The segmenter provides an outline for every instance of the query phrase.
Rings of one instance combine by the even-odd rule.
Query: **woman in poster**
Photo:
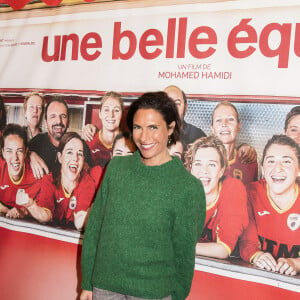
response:
[[[112,157],[117,156],[124,156],[131,155],[137,150],[136,146],[130,137],[130,136],[129,132],[121,132],[115,137],[112,148]]]
[[[195,254],[195,245],[201,233],[205,218],[205,196],[201,182],[189,174],[178,157],[171,157],[166,146],[174,143],[179,139],[180,129],[180,118],[174,102],[163,92],[145,94],[131,104],[127,116],[127,125],[139,150],[132,155],[120,157],[114,157],[109,163],[90,215],[84,237],[82,257],[82,287],[81,300],[112,299],[125,299],[130,296],[148,299],[165,299],[182,300],[188,296],[194,272]]]
[[[285,122],[285,126],[284,130],[286,135],[293,139],[299,146],[300,144],[300,106],[294,106],[286,116]]]
[[[184,154],[183,146],[182,142],[180,140],[178,141],[174,144],[169,146],[168,149],[170,155],[172,156],[176,156],[182,160],[183,158],[183,152]]]
[[[123,112],[123,102],[120,94],[113,92],[107,92],[102,98],[100,104],[99,113],[99,117],[102,123],[102,129],[97,132],[93,137],[91,141],[86,141],[90,149],[92,156],[95,165],[99,165],[104,168],[108,162],[111,158],[112,147],[114,139],[120,131],[120,124]],[[95,126],[92,127],[95,131]]]
[[[0,212],[5,213],[7,217],[16,218],[22,218],[29,213],[42,221],[47,220],[50,212],[39,207],[36,207],[36,203],[31,199],[35,199],[40,188],[40,181],[35,179],[27,159],[28,148],[26,131],[20,126],[16,124],[8,124],[4,129],[1,143],[2,155],[3,159],[0,159],[0,182],[1,186],[0,193]],[[30,204],[28,201],[28,196],[31,200]],[[20,195],[26,194],[25,198]]]
[[[224,177],[227,165],[226,151],[224,146],[218,138],[210,136],[201,138],[192,143],[188,149],[185,157],[187,169],[197,178],[203,183],[206,199],[206,217],[204,229],[200,239],[196,246],[196,254],[206,256],[224,259],[228,257],[235,247],[239,237],[248,224],[247,201],[247,196],[245,188],[243,184],[240,180],[229,177]]]
[[[24,108],[24,113],[27,125],[26,124],[27,135],[29,140],[38,134],[42,132],[41,128],[40,127],[43,115],[44,109],[44,99],[42,95],[38,93],[34,92],[29,94],[25,97],[23,106]]]
[[[214,136],[218,137],[222,142],[225,146],[227,155],[228,167],[225,172],[225,175],[229,175],[235,178],[239,179],[245,184],[252,182],[257,180],[258,174],[258,166],[256,160],[244,161],[242,156],[239,155],[240,151],[237,151],[236,144],[237,135],[241,128],[241,124],[238,112],[235,106],[231,103],[227,101],[221,101],[215,108],[213,112],[211,129]],[[247,146],[251,148],[254,155],[252,156],[256,157],[256,151],[252,147]]]
[[[249,225],[243,234],[240,244],[241,256],[244,260],[251,262],[256,267],[289,275],[295,275],[300,272],[300,260],[299,256],[300,250],[300,204],[299,185],[296,181],[299,169],[300,157],[300,148],[292,139],[284,135],[274,135],[268,142],[264,148],[262,162],[263,171],[265,179],[253,183],[249,185],[248,193],[249,201]]]
[[[85,162],[83,141],[77,133],[73,132],[68,132],[63,135],[60,141],[58,148],[57,159],[56,165],[52,174],[48,174],[43,177],[41,186],[41,190],[38,196],[37,202],[42,201],[49,203],[49,208],[53,214],[53,219],[54,223],[62,225],[74,225],[77,230],[83,229],[89,209],[93,200],[102,172],[101,167],[97,166],[89,170],[85,166]]]

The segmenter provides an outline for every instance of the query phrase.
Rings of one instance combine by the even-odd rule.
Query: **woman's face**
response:
[[[102,122],[103,129],[106,130],[111,131],[115,131],[119,129],[120,123],[122,116],[122,110],[120,102],[117,99],[110,97],[106,99],[102,106],[101,110],[99,112],[99,116]]]
[[[272,144],[269,148],[266,153],[263,164],[263,169],[265,178],[270,190],[270,193],[274,195],[283,195],[293,189],[295,184],[299,168],[298,161],[297,157],[294,151],[290,146],[284,145]]]
[[[24,165],[25,165],[26,151],[23,141],[18,135],[10,135],[5,138],[4,142],[4,146],[2,152],[3,157],[5,160],[7,164],[8,168],[8,172],[10,176],[14,181],[18,181],[21,177],[23,175]]]
[[[221,105],[214,111],[213,118],[213,123],[211,127],[212,132],[214,136],[218,137],[223,143],[224,144],[230,144],[235,143],[236,138],[238,133],[240,130],[240,124],[238,121],[238,117],[235,110],[230,106],[222,105]]]
[[[27,106],[25,113],[25,117],[29,126],[31,126],[35,128],[39,126],[41,119],[43,108],[43,102],[41,98],[37,95],[33,95],[28,99]]]
[[[206,148],[199,148],[196,152],[193,163],[192,162],[191,173],[192,175],[201,180],[206,196],[212,195],[218,192],[218,184],[220,180],[224,173],[224,167],[221,166],[220,157],[219,153],[216,149],[212,147]]]
[[[84,162],[84,156],[83,145],[82,141],[76,138],[73,138],[66,144],[62,152],[63,153],[58,152],[58,158],[61,165],[61,174],[65,179],[69,179],[71,181],[77,180],[78,179],[83,168]]]
[[[299,146],[300,144],[300,115],[295,115],[297,116],[292,117],[289,122],[287,127],[286,134],[288,136],[294,140]]]
[[[183,153],[183,146],[181,141],[177,141],[176,143],[171,145],[171,146],[168,147],[169,154],[172,156],[176,156],[181,159],[182,159]]]
[[[115,142],[115,143],[113,151],[112,156],[124,156],[131,155],[136,151],[136,147],[133,142],[129,139],[123,137],[119,139]]]
[[[169,153],[167,148],[168,136],[172,134],[174,130],[175,122],[172,122],[169,127],[168,127],[166,122],[160,112],[153,109],[139,109],[135,114],[133,120],[133,139],[136,145],[139,149],[144,162],[147,165],[160,165],[166,162],[170,157]]]

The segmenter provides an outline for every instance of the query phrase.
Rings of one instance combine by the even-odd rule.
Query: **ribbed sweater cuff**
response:
[[[81,286],[82,290],[87,290],[92,291],[93,289],[93,287],[90,283],[82,282]]]

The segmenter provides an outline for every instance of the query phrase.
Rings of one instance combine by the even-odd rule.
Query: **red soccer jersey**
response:
[[[206,209],[206,216],[205,225],[199,242],[217,242],[222,243],[230,254],[234,248],[239,237],[248,224],[247,197],[246,190],[242,182],[234,178],[228,177],[223,181],[219,195],[218,200]]]
[[[254,183],[249,186],[248,195],[249,200],[248,202],[250,222],[242,237],[240,244],[241,257],[246,261],[250,261],[251,257],[258,251],[260,250],[271,253],[276,259],[280,257],[290,257],[294,258],[299,257],[300,253],[300,200],[299,191],[295,201],[288,209],[280,210],[274,203],[268,195],[267,190],[267,184],[264,179]],[[297,187],[299,190],[299,185]]]
[[[225,172],[225,176],[230,176],[239,179],[246,185],[257,180],[258,176],[258,166],[257,162],[251,163],[246,163],[242,162],[240,157],[239,157],[237,152],[235,149],[234,154],[234,158],[228,162],[228,167]]]
[[[106,166],[111,157],[112,148],[110,147],[106,147],[101,140],[100,131],[94,136],[94,137],[92,141],[91,142],[87,142],[87,144],[91,152],[92,157],[95,165],[100,165],[102,168]]]
[[[42,180],[41,190],[38,196],[37,204],[48,208],[52,213],[56,221],[68,223],[74,221],[74,213],[81,211],[87,211],[91,204],[94,198],[97,184],[93,178],[88,172],[84,172],[80,180],[75,188],[72,193],[73,194],[68,195],[61,186],[58,188],[54,185],[52,175],[50,174],[44,176]],[[97,181],[97,177],[99,177],[99,169],[101,173],[100,167],[96,165],[95,170],[98,170],[98,175],[94,177]]]
[[[16,196],[18,189],[24,189],[27,194],[33,199],[35,199],[40,189],[40,180],[36,180],[33,175],[30,165],[26,160],[25,165],[25,170],[23,175],[19,181],[15,182],[11,179],[9,175],[6,161],[1,158],[0,161],[0,200],[5,206],[12,207],[19,207],[19,205],[16,205]]]
[[[97,190],[100,184],[102,179],[103,179],[104,174],[104,170],[106,169],[102,169],[100,166],[96,166],[92,168],[89,168],[88,172],[90,176],[91,176],[94,181],[96,185],[96,190]]]

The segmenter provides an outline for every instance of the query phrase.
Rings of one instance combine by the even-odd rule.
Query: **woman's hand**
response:
[[[80,296],[80,300],[92,300],[92,291],[84,290],[83,289]]]
[[[25,191],[24,189],[18,189],[16,196],[16,204],[21,206],[28,207],[32,205],[34,201],[33,200],[33,199],[29,197],[29,196]]]
[[[97,131],[97,127],[94,125],[92,124],[88,124],[84,126],[82,130],[82,138],[86,141],[90,142],[93,138],[95,135]]]
[[[243,162],[248,163],[252,163],[257,162],[257,153],[255,149],[251,146],[245,143],[239,146],[237,150],[238,151],[238,155],[241,159]]]
[[[24,217],[27,213],[26,214],[26,210],[23,210],[19,208],[13,207],[12,209],[8,210],[7,214],[6,212],[6,217],[12,218],[15,219],[24,218]]]
[[[77,230],[81,230],[84,227],[86,219],[87,213],[86,211],[80,211],[76,213],[74,213],[74,224]]]
[[[294,276],[297,274],[297,267],[295,259],[289,258],[282,258],[282,257],[277,260],[276,271],[277,272],[278,272],[281,274],[289,275]],[[298,259],[298,263],[300,262]]]
[[[5,206],[0,202],[0,213],[5,213],[6,214],[9,210],[10,209]]]
[[[276,270],[277,263],[273,256],[270,253],[266,252],[259,251],[253,260],[253,264],[257,267],[262,269],[266,269],[266,270],[275,272]]]

